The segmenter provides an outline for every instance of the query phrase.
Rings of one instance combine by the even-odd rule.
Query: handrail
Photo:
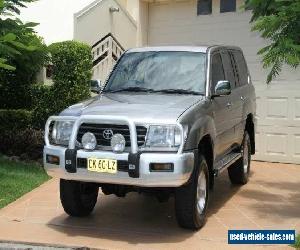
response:
[[[107,34],[107,35],[102,38],[96,43],[92,46],[93,66],[93,78],[101,80],[103,84],[104,83],[107,77],[113,66],[123,53],[124,49],[114,36],[110,33]]]

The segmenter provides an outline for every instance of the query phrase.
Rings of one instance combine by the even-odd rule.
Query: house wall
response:
[[[143,45],[179,45],[186,44],[190,45],[207,44],[227,44],[240,46],[244,52],[256,90],[257,98],[257,114],[258,124],[256,136],[257,148],[255,159],[269,161],[293,163],[300,163],[300,74],[299,70],[292,70],[286,67],[280,76],[273,82],[269,86],[265,83],[268,70],[263,69],[260,59],[257,55],[257,51],[261,48],[266,45],[266,41],[256,32],[251,32],[251,26],[249,23],[251,16],[251,12],[239,9],[242,3],[240,0],[237,3],[237,12],[227,13],[219,13],[219,0],[213,0],[213,12],[211,15],[197,16],[197,0],[192,0],[168,1],[160,1],[150,2],[148,6],[148,18],[147,37],[141,40]]]
[[[93,3],[74,15],[74,39],[76,40],[85,42],[91,45],[95,44],[99,40],[109,33],[112,33],[125,49],[136,46],[137,36],[137,25],[135,21],[125,8],[124,5],[127,6],[127,2],[120,0],[120,3],[114,0],[101,0],[93,2]],[[119,12],[115,12],[111,13],[109,10],[110,7],[115,7],[119,8]],[[136,0],[129,0],[134,1]]]
[[[149,6],[148,2],[143,1],[139,1],[139,5],[138,22],[137,41],[137,45],[138,47],[147,45],[148,43],[148,36],[149,18]]]

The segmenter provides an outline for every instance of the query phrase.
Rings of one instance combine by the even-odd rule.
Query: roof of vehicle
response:
[[[217,48],[224,47],[230,49],[236,49],[240,50],[240,48],[239,47],[231,46],[211,45],[209,46],[159,46],[147,47],[133,48],[128,50],[127,53],[136,52],[158,51],[182,51],[195,52],[199,52],[206,53],[209,48]]]

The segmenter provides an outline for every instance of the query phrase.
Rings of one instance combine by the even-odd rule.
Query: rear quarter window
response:
[[[233,51],[232,53],[234,57],[234,60],[236,64],[238,73],[239,83],[240,86],[245,85],[248,83],[248,70],[246,62],[243,55],[241,51]]]

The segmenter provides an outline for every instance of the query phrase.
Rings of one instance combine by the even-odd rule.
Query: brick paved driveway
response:
[[[50,181],[0,211],[0,240],[43,243],[50,244],[61,244],[69,246],[84,246],[103,249],[230,249],[234,247],[227,245],[227,229],[295,229],[300,233],[300,166],[284,164],[274,164],[259,162],[252,162],[251,180],[246,186],[240,187],[232,186],[229,182],[226,171],[216,180],[215,188],[211,195],[208,220],[203,229],[197,232],[192,232],[178,228],[175,220],[173,198],[167,203],[158,203],[155,198],[133,193],[128,194],[125,199],[101,194],[94,212],[89,218],[70,218],[64,213],[59,201],[58,186],[57,180]],[[235,249],[261,249],[263,246],[239,246]],[[289,246],[267,246],[267,249],[287,249]]]

